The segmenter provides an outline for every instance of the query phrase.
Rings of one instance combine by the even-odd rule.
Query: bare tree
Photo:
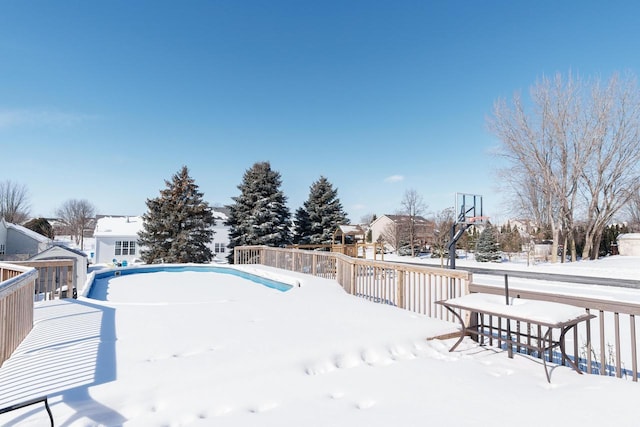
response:
[[[635,80],[627,79],[621,85],[616,74],[603,91],[598,82],[590,84],[570,75],[565,79],[558,73],[554,79],[541,78],[530,90],[533,112],[528,111],[518,94],[510,106],[503,99],[496,102],[492,116],[488,122],[489,128],[501,139],[500,154],[509,164],[501,173],[515,194],[516,205],[522,208],[522,213],[537,219],[539,226],[550,226],[553,238],[552,260],[556,262],[557,250],[562,237],[564,252],[568,247],[576,260],[575,216],[581,206],[586,206],[587,240],[583,254],[597,257],[597,250],[604,226],[638,188],[638,162],[640,158],[640,142],[637,131],[640,121]]]
[[[435,226],[433,232],[434,234],[432,248],[432,254],[438,254],[441,261],[441,267],[444,267],[444,259],[446,255],[447,246],[450,239],[451,231],[451,227],[453,226],[455,219],[455,211],[453,207],[450,207],[436,213],[433,219]]]
[[[390,246],[392,250],[397,251],[400,247],[404,239],[403,234],[403,227],[399,225],[395,222],[394,222],[387,225],[381,232],[379,240],[386,245]]]
[[[24,185],[13,182],[9,180],[0,182],[0,217],[11,223],[21,224],[28,219],[29,214],[28,193],[27,189]]]
[[[362,224],[366,224],[368,226],[376,219],[376,215],[372,213],[368,213],[368,214],[363,215],[360,220],[361,225]]]
[[[420,218],[427,207],[421,195],[420,196],[414,188],[409,190],[405,191],[401,204],[403,214],[407,216],[407,224],[406,224],[409,243],[411,250],[411,256],[415,256],[414,250],[417,240],[417,227],[418,219]]]
[[[635,232],[640,232],[640,192],[636,192],[630,201],[627,207],[627,212],[629,219],[629,227],[630,231]]]
[[[584,192],[588,204],[587,213],[586,240],[582,258],[597,259],[601,240],[605,228],[615,215],[633,199],[640,191],[640,97],[635,79],[621,80],[616,74],[605,87],[595,85],[592,92],[593,104],[599,108],[593,113],[598,119],[592,137],[594,141],[592,153],[583,168]]]
[[[62,207],[57,210],[56,213],[59,218],[64,224],[69,231],[70,235],[74,238],[76,244],[80,244],[82,250],[83,248],[84,232],[95,216],[95,207],[88,201],[84,199],[80,200],[74,199],[70,199],[63,203]]]

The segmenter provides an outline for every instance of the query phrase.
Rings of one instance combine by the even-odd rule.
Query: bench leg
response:
[[[551,383],[550,376],[548,369],[548,364],[547,366],[546,360],[545,349],[547,348],[549,349],[551,358],[553,361],[553,354],[552,329],[548,328],[542,339],[541,353],[546,376],[548,383]],[[545,344],[547,341],[548,338],[549,346],[547,347]]]
[[[568,327],[562,328],[561,334],[559,340],[559,345],[561,353],[564,359],[568,361],[572,368],[579,374],[584,374],[579,368],[575,362],[568,357],[565,350],[565,336],[568,331],[577,326],[578,325],[572,325]]]
[[[444,307],[449,311],[457,318],[461,325],[461,334],[459,338],[455,344],[449,349],[449,353],[450,352],[454,351],[464,338],[466,334],[466,328],[464,322],[464,321],[460,315],[454,310],[447,306]]]

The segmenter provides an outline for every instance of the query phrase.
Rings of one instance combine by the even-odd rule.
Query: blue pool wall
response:
[[[229,267],[197,264],[160,264],[156,265],[143,265],[101,269],[93,271],[89,274],[84,289],[78,294],[84,297],[91,298],[93,286],[96,280],[105,279],[124,275],[163,272],[209,272],[232,275],[246,279],[264,286],[284,292],[290,290],[294,285],[268,278]]]

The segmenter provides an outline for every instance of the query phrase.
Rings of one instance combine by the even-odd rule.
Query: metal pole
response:
[[[509,295],[508,280],[508,276],[506,273],[504,276],[505,295],[506,301],[506,305],[510,305],[509,300]]]

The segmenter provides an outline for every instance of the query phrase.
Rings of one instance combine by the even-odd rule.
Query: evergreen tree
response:
[[[311,185],[308,200],[304,202],[304,209],[307,213],[310,227],[301,238],[308,239],[310,244],[328,244],[332,243],[333,234],[340,224],[348,224],[349,222],[347,215],[344,211],[337,195],[337,191],[325,177],[322,176]]]
[[[497,241],[497,231],[495,227],[489,224],[480,234],[476,246],[475,259],[479,262],[493,262],[500,261],[501,257]]]
[[[187,167],[183,166],[181,170],[174,175],[171,182],[165,180],[166,188],[160,191],[160,196],[146,201],[148,210],[143,216],[143,228],[139,233],[139,243],[142,247],[141,256],[146,263],[190,263],[206,263],[212,260],[213,254],[209,246],[214,233],[213,228],[215,222],[210,205],[202,199],[203,193],[199,191],[195,182],[189,175]]]
[[[230,228],[229,233],[230,245],[229,262],[233,262],[233,248],[237,246],[250,245],[263,245],[276,247],[290,244],[292,240],[290,226],[291,213],[286,205],[286,198],[280,189],[281,183],[281,175],[276,171],[272,170],[269,162],[258,162],[245,172],[242,183],[237,188],[242,192],[239,196],[231,198],[235,203],[229,206],[229,215],[226,223]]]
[[[54,230],[52,226],[46,218],[33,218],[24,224],[24,227],[36,232],[53,240],[55,236]]]
[[[309,216],[307,211],[303,207],[299,207],[296,211],[294,219],[294,223],[293,244],[309,244],[311,232],[311,224]]]

